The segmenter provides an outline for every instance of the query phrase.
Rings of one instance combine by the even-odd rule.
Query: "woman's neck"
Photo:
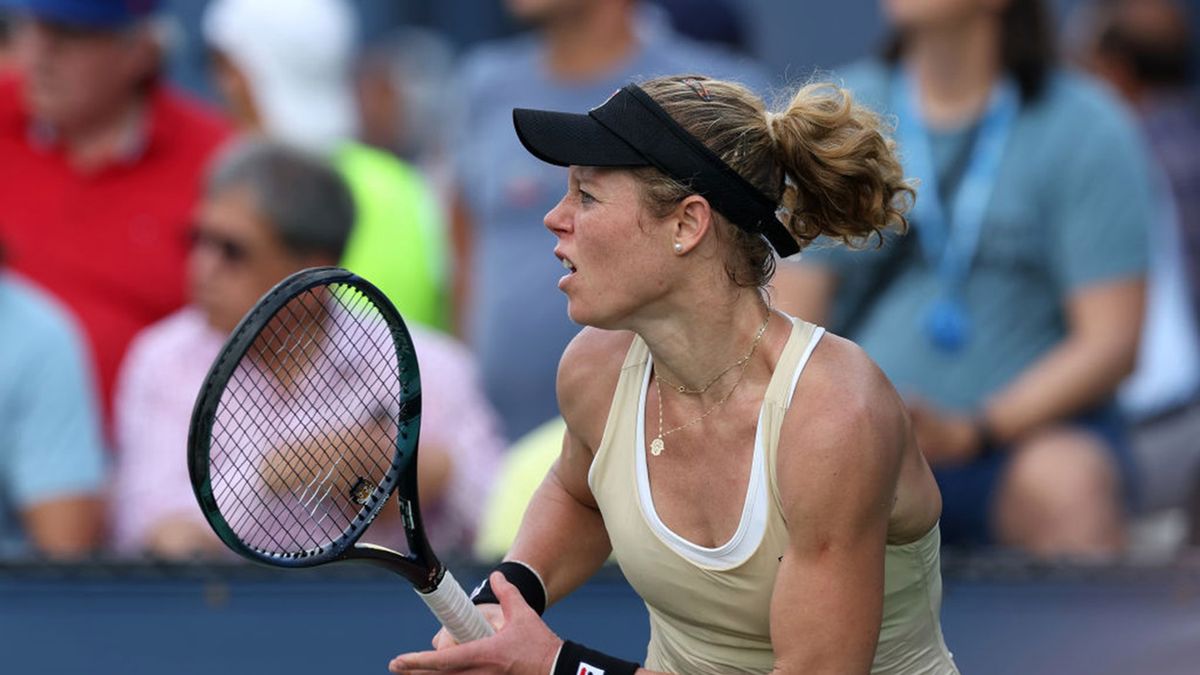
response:
[[[742,289],[728,304],[696,302],[670,312],[666,318],[648,320],[634,329],[646,342],[653,356],[655,373],[666,381],[693,390],[699,389],[710,383],[715,385],[712,391],[701,396],[719,398],[724,392],[723,379],[736,377],[740,368],[729,368],[754,350],[751,366],[767,351],[763,347],[772,328],[780,324],[778,313],[768,322],[768,308],[757,289]],[[724,375],[715,382],[711,381],[724,371]],[[760,335],[765,323],[766,331]]]
[[[917,82],[923,119],[926,124],[935,128],[948,128],[960,126],[978,117],[986,107],[993,85],[1002,73],[1001,52],[1001,27],[999,18],[991,14],[977,13],[958,22],[912,30],[905,38],[904,63]]]

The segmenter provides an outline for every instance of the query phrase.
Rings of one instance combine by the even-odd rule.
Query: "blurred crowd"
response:
[[[584,111],[626,83],[659,75],[699,73],[740,81],[767,95],[803,80],[754,62],[743,3],[719,0],[507,0],[505,6],[523,32],[463,49],[432,29],[406,25],[366,43],[355,6],[347,0],[210,0],[193,26],[154,0],[0,0],[0,556],[109,554],[183,559],[224,553],[193,499],[186,464],[187,430],[194,400],[213,358],[244,313],[279,280],[305,267],[340,264],[379,285],[415,329],[424,387],[420,482],[427,527],[438,552],[494,558],[505,552],[526,501],[555,459],[563,436],[554,395],[557,359],[575,332],[555,283],[563,271],[541,220],[565,190],[565,172],[524,153],[511,127],[513,107]],[[878,49],[828,76],[894,121],[907,173],[920,181],[908,232],[856,250],[815,242],[797,258],[780,261],[772,302],[859,342],[897,385],[943,494],[942,537],[952,546],[1014,549],[1034,556],[1106,559],[1124,555],[1175,555],[1200,541],[1200,113],[1187,6],[1175,0],[1083,0],[1058,17],[1038,0],[882,0],[888,30]],[[172,84],[164,64],[186,30],[202,37],[214,101],[201,101]]]

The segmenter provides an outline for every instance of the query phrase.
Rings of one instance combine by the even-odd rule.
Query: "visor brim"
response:
[[[589,115],[517,108],[513,110],[513,120],[517,135],[522,144],[529,152],[542,161],[560,166],[637,167],[651,165],[647,159]]]

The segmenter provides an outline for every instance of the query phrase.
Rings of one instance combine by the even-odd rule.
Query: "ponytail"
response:
[[[823,235],[858,247],[890,228],[907,229],[904,215],[916,194],[906,182],[885,125],[876,113],[853,103],[850,92],[828,83],[810,84],[799,89],[783,112],[768,112],[759,98],[742,85],[698,76],[656,78],[640,85],[677,122],[761,192],[780,206],[780,218],[802,248]],[[719,213],[717,235],[730,241],[724,265],[729,278],[739,286],[765,286],[774,272],[775,254],[762,237],[730,223]],[[634,170],[643,186],[643,200],[652,211],[664,215],[694,190],[650,167]]]
[[[859,245],[873,236],[881,238],[883,230],[894,227],[902,231],[908,227],[904,214],[914,198],[914,191],[904,180],[902,168],[895,154],[895,144],[885,133],[883,122],[875,112],[853,103],[851,92],[828,83],[816,83],[799,88],[783,113],[767,113],[768,136],[775,141],[777,159],[784,176],[780,193],[781,214],[785,225],[803,245],[823,235],[851,245]]]

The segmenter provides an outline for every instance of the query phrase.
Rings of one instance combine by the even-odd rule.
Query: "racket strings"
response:
[[[248,526],[259,526],[260,533],[280,550],[303,550],[308,542],[303,543],[297,538],[295,529],[288,526],[279,518],[278,511],[262,500],[257,500],[251,504],[241,496],[241,491],[231,490],[228,494],[237,501],[240,508],[235,519],[229,523],[236,533],[246,531]],[[264,464],[262,472],[255,474],[251,468],[253,461],[247,454],[255,448],[248,445],[239,447],[240,455],[228,464],[234,467],[242,484],[253,485],[264,480],[273,485],[281,484],[287,485],[286,478],[275,462]],[[234,394],[230,399],[236,403],[228,419],[234,420],[233,426],[245,438],[267,438],[273,431],[261,423],[261,417],[255,413],[263,408],[247,409],[237,404],[236,392],[230,392]],[[279,455],[294,475],[301,471],[288,455]],[[277,532],[289,535],[290,545],[285,545],[276,536]],[[227,463],[217,463],[217,476],[225,479],[224,472],[219,469]],[[276,527],[268,528],[260,527],[269,518]],[[299,500],[300,496],[288,486],[291,496]],[[262,395],[256,390],[250,390],[250,395]],[[248,429],[243,420],[249,422],[254,430]],[[310,461],[316,462],[316,457],[310,457]],[[273,475],[265,475],[268,469]]]
[[[309,472],[313,478],[303,485],[284,480],[289,494],[312,522],[320,526],[328,515],[318,516],[319,508],[332,489],[332,478],[338,464],[346,459],[346,454],[335,450],[327,443],[322,443],[319,436],[314,444],[302,444],[297,447],[304,452],[300,460],[311,465],[317,462],[327,463],[334,454],[338,455],[323,475],[319,470]],[[277,354],[285,353],[295,359],[295,350],[316,344],[320,337],[313,334],[313,327],[320,324],[311,320],[299,324],[308,328],[299,340],[279,339],[276,334],[276,343],[285,348],[269,350]],[[268,367],[275,373],[283,372],[295,375],[296,369],[289,364],[267,362]],[[295,461],[285,461],[285,467],[294,475],[303,475],[303,471],[297,467]],[[266,465],[275,475],[276,481],[284,476],[277,463],[273,462]],[[308,409],[300,408],[301,422],[311,425],[314,421],[311,415],[304,414]],[[321,534],[328,538],[337,533],[323,527]],[[320,403],[329,405],[331,401],[322,395]],[[343,515],[351,516],[355,515],[342,508]],[[321,457],[310,450],[314,445]],[[361,465],[358,470],[362,471],[367,468]],[[247,511],[246,516],[255,515]]]
[[[236,491],[231,493],[243,508],[237,520],[230,525],[237,531],[243,531],[246,524],[261,525],[263,511],[273,522],[275,528],[261,528],[261,532],[270,543],[281,549],[304,550],[309,542],[302,542],[296,537],[294,528],[287,527],[278,517],[277,512],[261,501],[253,505],[247,504]],[[264,350],[261,341],[254,344],[258,356],[272,373],[279,373],[283,364],[282,360],[275,358],[283,350]],[[232,415],[232,420],[246,420],[253,424],[260,437],[268,437],[269,431],[259,421],[264,419],[239,405]],[[274,461],[265,465],[275,476],[260,475],[257,479],[265,478],[269,484],[282,483],[287,486],[286,478]],[[267,400],[262,392],[256,388],[246,390],[245,386],[240,386],[257,405],[258,409],[265,408]],[[256,481],[243,471],[246,462],[233,462],[238,469],[239,477],[249,485]],[[281,455],[282,460],[295,475],[300,471],[288,455]],[[285,546],[274,536],[277,531],[290,534],[290,546]],[[234,379],[230,384],[231,389],[235,386],[244,385],[247,379]],[[302,343],[297,339],[295,346],[286,348],[287,356],[292,357],[295,347]],[[245,435],[249,431],[241,423],[235,423],[235,427]],[[289,485],[288,490],[298,502],[302,499]],[[235,391],[231,401],[239,402]],[[278,338],[277,330],[272,330],[272,337]],[[309,455],[308,460],[315,463],[316,458]],[[243,447],[243,455],[251,448]],[[286,345],[286,340],[280,340],[281,344]],[[239,368],[247,367],[244,362]]]
[[[240,506],[235,520],[231,520],[230,525],[238,533],[248,530],[247,526],[259,526],[262,535],[281,550],[296,549],[302,550],[306,547],[297,538],[295,529],[285,525],[278,515],[278,511],[262,500],[257,500],[252,504],[242,497],[241,491],[232,490],[228,493]],[[252,467],[253,460],[247,455],[254,448],[242,445],[240,455],[228,464],[234,467],[240,480],[246,485],[253,485],[265,479],[270,484],[286,484],[286,478],[275,463],[267,463],[262,473],[254,473]],[[234,422],[234,427],[245,437],[268,437],[271,430],[258,422],[258,418],[253,411],[245,410],[239,406],[230,413],[232,420],[249,420],[254,428],[254,434],[242,424]],[[289,535],[290,545],[284,545],[276,536],[277,532]],[[282,456],[293,473],[299,473],[298,469],[286,455]],[[216,476],[224,480],[224,472],[219,470],[225,463],[219,463]],[[276,527],[268,528],[260,527],[269,518]],[[265,475],[265,470],[270,470],[273,475]],[[300,499],[289,487],[293,497]]]
[[[255,544],[269,543],[282,550],[301,546],[293,533],[290,545],[286,545],[277,538],[277,534],[288,534],[289,530],[274,511],[261,502],[250,504],[242,496],[240,490],[227,490],[223,495],[236,501],[239,508],[235,509],[223,506],[223,511],[232,529],[241,535],[246,529],[247,522],[260,525],[268,519],[274,521],[275,528],[260,528],[261,538],[269,541]],[[217,418],[230,425],[239,433],[236,437],[247,438],[262,437],[266,435],[266,430],[258,421],[258,417],[242,406],[237,389],[244,390],[238,379],[233,378],[227,396],[223,397]],[[241,484],[250,485],[259,479],[247,473],[250,463],[244,455],[250,448],[248,444],[237,445],[222,443],[222,447],[234,447],[240,454],[229,461],[213,461],[212,466],[216,485],[236,485],[240,479]],[[229,466],[236,476],[230,476],[225,468]],[[249,396],[257,395],[257,391],[251,390]],[[248,429],[248,425],[254,428],[255,433]]]
[[[401,387],[388,388],[380,385],[384,382],[381,378],[372,378],[371,382],[364,383],[372,387],[371,395],[364,398],[358,387],[352,387],[349,391],[355,398],[360,410],[365,410],[373,422],[385,417],[389,410],[399,411],[401,407],[401,397],[396,393]],[[347,343],[359,362],[366,363],[376,358],[376,354],[391,354],[392,345],[389,333],[376,331],[376,335],[369,335],[362,323],[352,323],[348,328],[349,339]],[[373,454],[374,466],[368,468],[359,461],[359,470],[366,474],[390,467],[391,455]],[[316,391],[323,400],[335,390],[335,384],[330,382],[322,371],[318,371],[317,375],[325,386]],[[365,296],[357,295],[358,303],[351,304],[350,311],[362,311],[361,303],[366,301]],[[357,345],[369,342],[373,348],[370,353],[365,352]],[[355,460],[362,460],[360,455],[351,455]],[[330,400],[325,400],[325,404],[331,404]],[[393,434],[387,441],[395,439]],[[346,458],[343,450],[341,458]]]
[[[340,401],[330,397],[337,384],[330,382],[322,370],[316,370],[315,374],[321,385],[313,390],[320,403],[328,407],[336,407]],[[360,323],[353,323],[348,326],[349,339],[344,341],[359,359],[368,359],[368,355],[363,353],[357,346],[363,339],[369,339]],[[301,304],[300,307],[305,314],[302,324],[310,329],[304,332],[309,344],[317,343],[318,337],[312,334],[311,328],[315,326],[319,327],[323,326],[322,318],[313,314],[311,310],[307,305]],[[335,465],[346,459],[346,452],[342,450],[336,450],[333,444],[323,444],[319,443],[318,449],[325,451],[324,461],[331,459],[333,453],[337,453],[337,459],[333,461]],[[348,390],[357,400],[360,410],[369,410],[377,404],[363,399],[356,387],[352,387]],[[305,407],[298,410],[299,414],[307,418],[304,422],[315,425],[319,422],[314,417],[315,407]],[[357,470],[361,473],[370,474],[386,468],[378,463],[373,467],[368,467],[358,460]],[[303,494],[307,494],[312,485],[312,481],[305,488],[300,499],[304,500]],[[334,468],[330,467],[329,473],[326,474],[327,478],[320,483],[323,487]],[[352,453],[350,457],[361,460],[361,453]],[[318,486],[313,492],[314,497],[322,487]],[[320,477],[318,473],[313,479],[314,483]],[[398,397],[392,395],[392,399],[398,402]],[[310,497],[307,502],[301,502],[306,505],[312,501]],[[307,459],[314,460],[313,456],[309,454]],[[360,439],[349,439],[353,443]],[[379,349],[379,344],[374,346]]]
[[[210,453],[214,493],[225,521],[243,542],[263,552],[294,555],[318,550],[350,532],[375,505],[394,459],[397,435],[408,435],[407,424],[397,419],[407,397],[404,359],[399,359],[389,325],[371,300],[352,286],[336,285],[310,290],[292,299],[266,323],[229,380],[217,410]]]
[[[381,412],[386,412],[387,406],[380,406],[381,401],[387,401],[391,408],[399,409],[400,397],[393,391],[383,388],[370,392],[374,396],[365,400],[357,388],[351,388],[351,392],[356,398],[360,408],[374,411],[373,408],[379,408]],[[363,352],[357,345],[361,342],[373,340],[371,335],[367,334],[362,324],[354,323],[348,327],[349,339],[346,344],[355,352],[354,356],[364,362],[369,362],[374,355]],[[317,391],[317,395],[324,399],[327,394],[331,396],[334,389],[334,384],[328,381],[323,372],[318,371],[317,376],[326,387]],[[385,353],[390,347],[390,340],[388,344],[372,343],[374,354]],[[378,385],[383,381],[376,377],[370,385]],[[318,319],[310,314],[309,319],[314,322]],[[376,334],[375,338],[381,337]],[[372,415],[377,418],[378,414]]]

